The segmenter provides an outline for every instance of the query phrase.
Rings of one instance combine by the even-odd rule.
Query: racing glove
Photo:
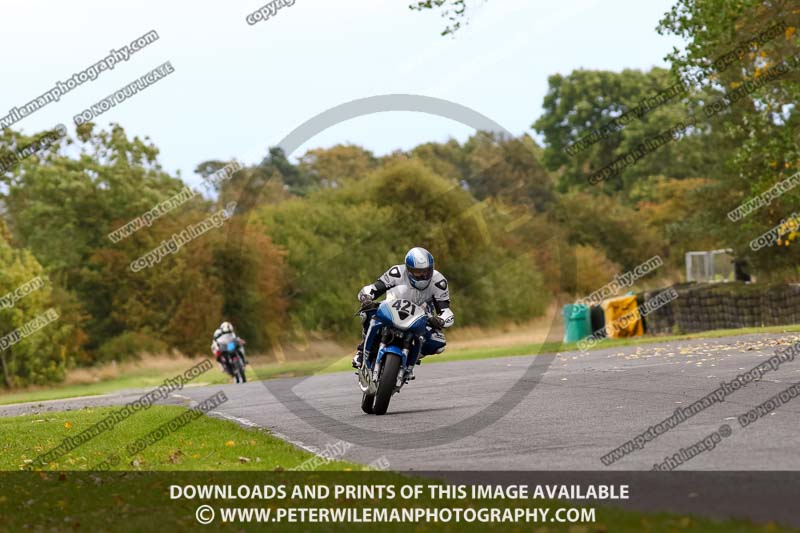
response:
[[[375,286],[371,284],[363,287],[358,294],[358,298],[361,303],[364,304],[372,301],[374,297],[375,291]]]
[[[444,319],[438,316],[434,316],[430,318],[429,317],[428,324],[431,328],[439,330],[443,328],[445,323]]]
[[[448,306],[440,311],[438,317],[443,321],[443,327],[448,328],[452,326],[454,322],[454,315],[452,311]]]

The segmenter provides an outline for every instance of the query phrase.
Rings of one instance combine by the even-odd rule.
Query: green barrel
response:
[[[563,307],[564,330],[565,328],[564,343],[576,342],[592,335],[591,325],[590,310],[588,306],[583,304],[568,304]]]

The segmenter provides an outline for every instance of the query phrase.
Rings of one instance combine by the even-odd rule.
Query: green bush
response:
[[[0,235],[0,297],[15,292],[24,285],[31,286],[31,281],[37,278],[44,284],[35,283],[37,288],[14,302],[7,301],[0,309],[0,338],[5,338],[6,347],[0,346],[0,382],[6,387],[45,384],[49,382],[62,380],[71,361],[70,349],[74,335],[74,327],[62,320],[54,301],[51,282],[39,263],[28,250],[14,248]],[[15,333],[21,331],[19,338]]]
[[[510,246],[511,240],[500,238],[503,231],[493,215],[491,205],[476,202],[470,193],[433,173],[428,167],[413,161],[401,161],[386,166],[362,183],[319,191],[304,198],[263,207],[258,213],[258,218],[275,243],[285,248],[290,272],[290,319],[309,330],[329,331],[338,335],[355,336],[358,331],[358,320],[352,315],[357,307],[356,294],[360,287],[373,281],[392,265],[401,263],[407,250],[414,246],[424,246],[434,254],[437,268],[449,279],[453,308],[459,325],[489,325],[508,320],[524,320],[541,314],[546,306],[548,294],[527,246]]]
[[[120,362],[126,360],[137,359],[144,353],[149,353],[153,354],[164,353],[168,348],[167,344],[149,334],[137,332],[126,332],[111,339],[102,345],[98,351],[98,355],[97,360],[105,362],[114,361]]]

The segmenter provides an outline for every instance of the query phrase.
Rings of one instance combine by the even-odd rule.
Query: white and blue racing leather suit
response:
[[[449,287],[446,278],[438,271],[434,270],[430,283],[423,289],[414,288],[408,276],[406,264],[392,266],[376,282],[361,289],[359,296],[365,295],[373,301],[389,291],[388,297],[407,299],[424,308],[431,315],[439,316],[443,323],[443,328],[451,327],[454,322],[454,315],[450,307]],[[429,355],[442,353],[446,345],[445,336],[441,331],[428,327],[421,349],[420,358]],[[369,354],[375,334],[367,335],[372,317],[376,311],[370,311],[364,321],[364,340],[358,348]],[[414,361],[409,363],[413,365]]]

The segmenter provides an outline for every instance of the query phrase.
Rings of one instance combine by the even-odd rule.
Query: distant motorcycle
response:
[[[372,350],[366,350],[361,367],[357,372],[362,393],[362,410],[368,414],[382,415],[386,413],[393,394],[398,393],[407,382],[410,370],[408,365],[411,359],[416,364],[426,331],[428,315],[423,307],[407,299],[388,299],[380,303],[368,302],[358,312],[365,319],[374,312],[369,330],[376,328]]]
[[[225,372],[235,379],[236,383],[246,383],[245,365],[240,353],[241,343],[234,335],[226,334],[217,339],[217,343],[220,348],[221,352],[220,360]]]

